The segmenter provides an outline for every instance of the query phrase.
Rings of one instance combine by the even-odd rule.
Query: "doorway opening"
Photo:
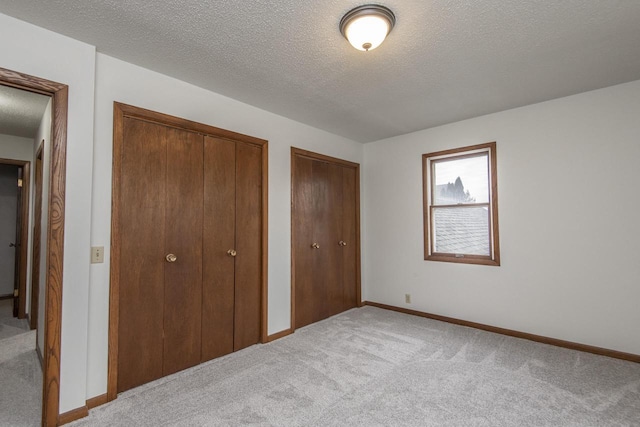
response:
[[[0,197],[2,201],[0,208],[0,300],[11,300],[13,318],[24,319],[26,316],[25,308],[27,279],[26,275],[27,267],[29,199],[29,166],[30,162],[10,159],[0,159]]]
[[[43,426],[53,426],[58,425],[60,388],[60,367],[63,263],[64,243],[65,186],[68,95],[69,86],[7,69],[0,68],[0,88],[12,88],[49,97],[51,101],[51,123],[49,155],[44,157],[43,166],[43,177],[48,178],[48,184],[41,186],[48,196],[42,198],[48,201],[42,209],[47,232],[43,234],[41,256],[44,267],[40,269],[43,285],[44,297],[39,302],[43,309],[41,313],[42,334],[42,413],[41,418]],[[20,240],[25,241],[27,232],[22,234]],[[22,305],[27,312],[25,297]]]

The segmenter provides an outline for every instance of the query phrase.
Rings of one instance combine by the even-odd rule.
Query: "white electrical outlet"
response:
[[[91,250],[91,262],[92,264],[99,263],[103,263],[104,261],[104,248],[105,247],[102,246],[98,247],[92,247]]]
[[[411,295],[409,294],[405,294],[405,303],[410,304],[411,302]]]

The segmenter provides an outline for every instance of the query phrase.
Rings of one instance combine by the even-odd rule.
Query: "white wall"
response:
[[[0,158],[26,161],[33,162],[33,140],[30,138],[21,137],[10,135],[0,134]]]
[[[364,299],[368,300],[631,353],[640,354],[640,311],[638,307],[640,267],[640,199],[638,195],[640,147],[640,81],[612,87],[455,123],[365,145],[365,218]],[[501,258],[502,266],[496,267],[423,261],[421,154],[497,140],[497,157]],[[404,293],[412,294],[412,305],[404,304]]]
[[[91,265],[91,284],[89,314],[88,397],[106,393],[109,280],[113,123],[113,102],[117,101],[269,140],[269,218],[268,330],[271,334],[290,328],[290,147],[294,146],[360,163],[362,159],[363,148],[361,144],[336,136],[157,73],[124,62],[102,54],[97,55],[93,197],[91,245],[105,247],[105,263]]]
[[[93,147],[93,123],[95,64],[95,48],[88,45],[4,15],[0,14],[0,39],[12,41],[0,43],[0,66],[5,68],[69,85],[66,187],[63,296],[61,357],[61,382],[60,411],[64,412],[83,406],[86,398],[86,381],[89,260],[89,246],[91,211],[91,190]]]
[[[40,270],[39,283],[37,337],[37,345],[40,351],[44,356],[44,333],[45,317],[46,283],[46,255],[48,241],[47,237],[48,229],[48,204],[50,177],[51,141],[52,101],[49,100],[36,135],[32,144],[33,148],[32,155],[34,159],[41,144],[43,144],[42,160],[43,168],[42,172],[43,176],[42,181],[42,211],[40,229],[40,261],[39,272]],[[32,194],[32,208],[35,208],[35,159],[32,164],[33,174],[34,179],[32,187],[34,190]]]

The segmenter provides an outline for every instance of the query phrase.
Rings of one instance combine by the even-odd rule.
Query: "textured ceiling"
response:
[[[44,113],[50,98],[46,96],[6,86],[0,85],[0,134],[11,135],[32,138],[36,136],[40,124]]]
[[[192,0],[157,1],[139,0],[0,0],[0,12],[95,45],[100,52],[167,74],[264,109],[361,142],[367,142],[451,122],[633,80],[640,79],[640,1],[636,0],[519,0],[391,0],[379,2],[396,12],[396,27],[382,46],[368,53],[354,50],[338,31],[338,23],[345,12],[367,1],[309,0],[222,0],[214,1]]]

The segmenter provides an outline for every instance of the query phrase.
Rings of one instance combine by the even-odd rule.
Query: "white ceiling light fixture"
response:
[[[341,20],[339,26],[341,32],[354,48],[363,51],[373,50],[380,45],[391,31],[395,24],[395,15],[391,10],[384,6],[372,4],[368,4],[354,8],[345,14]]]

